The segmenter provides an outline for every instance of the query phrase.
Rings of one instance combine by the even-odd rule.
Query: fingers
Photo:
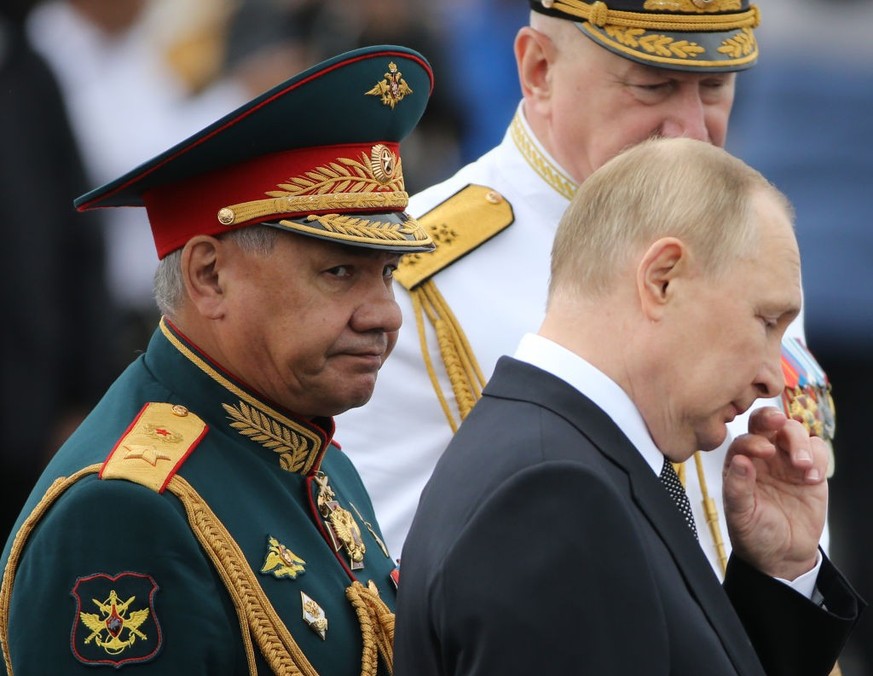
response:
[[[778,409],[771,407],[765,407],[755,411],[749,419],[749,434],[737,438],[731,447],[727,461],[729,465],[733,460],[733,456],[738,455],[762,459],[772,458],[777,451],[784,461],[796,472],[795,476],[802,477],[803,482],[814,484],[824,480],[827,471],[828,451],[825,443],[817,437],[810,437],[806,428],[798,421],[788,418]]]
[[[784,426],[788,419],[786,415],[777,408],[768,406],[757,409],[751,413],[748,425],[749,433],[763,436],[772,441],[774,440],[777,432]]]
[[[734,518],[738,518],[743,521],[747,520],[755,508],[755,493],[756,471],[750,458],[743,455],[735,455],[727,461],[723,477],[723,497],[726,509]]]
[[[813,456],[812,465],[807,471],[804,477],[806,482],[810,484],[814,484],[826,481],[827,471],[829,460],[829,450],[826,442],[817,436],[810,438],[810,448]]]
[[[792,467],[799,471],[803,472],[803,478],[806,483],[813,484],[823,481],[826,475],[828,456],[828,452],[825,442],[817,437],[810,437],[807,429],[798,421],[789,419],[776,435],[776,446],[788,455]]]

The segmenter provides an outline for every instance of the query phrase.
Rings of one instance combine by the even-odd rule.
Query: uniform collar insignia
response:
[[[568,200],[572,199],[578,187],[575,181],[564,172],[546,153],[535,139],[524,120],[521,108],[518,109],[510,125],[510,134],[514,143],[526,161],[541,178],[557,192]]]
[[[252,442],[275,453],[282,468],[292,473],[309,474],[319,468],[324,453],[333,435],[334,423],[332,417],[309,420],[298,419],[288,412],[282,412],[262,399],[245,386],[235,380],[196,348],[168,319],[162,318],[160,325],[161,332],[180,353],[225,391],[221,401],[222,415],[219,424],[227,425]]]

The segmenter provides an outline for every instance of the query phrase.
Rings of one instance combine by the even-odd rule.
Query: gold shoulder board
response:
[[[410,290],[473,250],[509,226],[515,220],[512,207],[501,194],[488,187],[470,184],[416,220],[426,229],[436,244],[436,249],[431,252],[405,254],[394,276],[403,287]]]
[[[170,480],[206,434],[207,424],[183,406],[166,403],[148,403],[142,409],[125,434],[116,444],[100,471],[100,479],[125,479],[142,485],[162,493]]]

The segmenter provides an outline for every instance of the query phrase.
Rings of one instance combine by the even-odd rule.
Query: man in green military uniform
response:
[[[3,553],[4,574],[0,594],[0,640],[6,674],[93,673],[94,666],[135,667],[138,674],[387,674],[392,666],[394,562],[383,543],[368,496],[354,467],[333,441],[333,416],[369,400],[380,366],[394,345],[402,317],[393,297],[392,275],[402,253],[432,250],[432,240],[404,211],[407,202],[398,147],[422,115],[433,83],[430,68],[420,55],[402,47],[373,47],[339,56],[296,76],[124,176],[76,200],[79,209],[142,205],[147,209],[161,263],[156,276],[156,298],[164,316],[145,353],[126,370],[50,464],[24,508]]]

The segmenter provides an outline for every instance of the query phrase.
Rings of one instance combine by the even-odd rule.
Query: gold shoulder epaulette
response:
[[[147,403],[123,436],[117,443],[100,470],[100,479],[124,479],[143,485],[157,492],[163,492],[168,483],[208,431],[206,423],[183,406],[166,403]]]
[[[405,254],[394,277],[406,289],[410,290],[479,246],[509,226],[514,220],[513,209],[502,195],[488,187],[470,184],[416,220],[425,227],[436,244],[436,248],[433,252]]]

